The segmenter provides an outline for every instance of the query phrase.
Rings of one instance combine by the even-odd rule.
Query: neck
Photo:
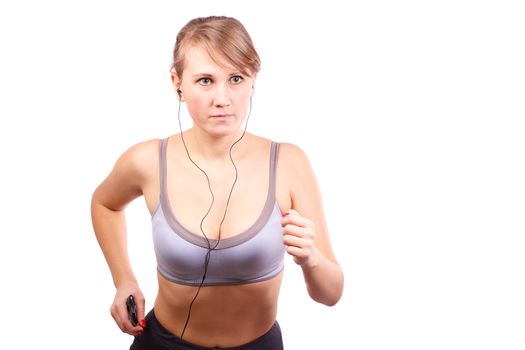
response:
[[[239,129],[236,133],[229,135],[216,137],[194,127],[184,133],[184,139],[189,152],[192,159],[196,161],[198,160],[217,165],[231,164],[230,155],[230,149],[235,142],[243,135],[244,130]],[[235,155],[239,156],[241,147],[248,135],[247,132],[243,137],[231,150],[232,157],[235,159]]]

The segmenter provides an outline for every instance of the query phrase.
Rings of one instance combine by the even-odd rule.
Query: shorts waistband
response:
[[[172,333],[159,323],[155,315],[153,308],[145,317],[147,326],[142,335],[136,338],[129,350],[140,350],[145,349],[152,350],[163,349],[198,350],[211,350],[215,349],[232,350],[250,350],[269,349],[276,350],[283,349],[282,339],[280,327],[276,320],[270,330],[261,336],[245,344],[233,347],[220,348],[216,347],[212,348],[204,347],[185,341]]]

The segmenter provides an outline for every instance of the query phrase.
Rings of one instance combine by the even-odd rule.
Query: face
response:
[[[243,74],[235,68],[225,64],[226,69],[216,64],[207,53],[205,49],[198,47],[190,47],[187,52],[185,58],[185,68],[180,81],[177,76],[173,76],[174,87],[182,90],[181,99],[185,101],[189,112],[194,122],[194,127],[198,127],[215,136],[224,136],[233,134],[239,130],[248,112],[250,98],[253,93],[254,77]]]

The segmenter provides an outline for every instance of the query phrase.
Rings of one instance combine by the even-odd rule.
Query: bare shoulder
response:
[[[131,165],[137,173],[143,176],[148,176],[152,169],[156,169],[156,165],[158,164],[160,141],[160,139],[151,139],[136,144],[130,147],[121,157],[127,158]]]
[[[270,145],[272,144],[273,140],[262,136],[247,132],[245,136],[243,142],[246,146],[243,153],[243,157],[253,160],[255,154],[259,157],[266,156],[268,155]]]
[[[160,140],[156,139],[152,139],[135,144],[123,152],[117,160],[109,175],[105,179],[97,188],[95,192],[95,196],[108,207],[117,210],[121,209],[127,205],[133,199],[143,194],[143,189],[154,177],[158,172],[158,164],[159,144]]]
[[[300,153],[304,153],[301,148],[291,143],[282,142],[278,142],[279,144],[279,158],[284,157],[292,157]],[[249,133],[248,132],[250,138],[250,142],[253,146],[257,147],[258,150],[267,149],[268,145],[275,141],[271,139],[261,136]]]
[[[313,176],[313,170],[311,166],[307,155],[304,150],[295,144],[283,142],[279,146],[279,160],[283,166],[288,174],[293,174],[296,176],[301,174],[306,175]]]
[[[318,189],[316,178],[307,155],[304,150],[295,144],[283,142],[279,146],[279,151],[278,160],[281,174],[285,177],[286,182],[289,188],[290,194],[292,201],[292,206],[305,197],[304,194],[305,190],[312,191],[317,191]]]
[[[113,170],[126,172],[128,177],[133,177],[136,182],[142,183],[156,174],[158,165],[160,139],[152,139],[137,143],[128,148],[118,159]]]

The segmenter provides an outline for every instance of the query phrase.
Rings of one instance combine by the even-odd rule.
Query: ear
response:
[[[173,86],[177,96],[182,102],[182,94],[181,92],[180,94],[176,91],[180,89],[181,85],[181,81],[179,77],[176,73],[172,71],[170,74]]]

